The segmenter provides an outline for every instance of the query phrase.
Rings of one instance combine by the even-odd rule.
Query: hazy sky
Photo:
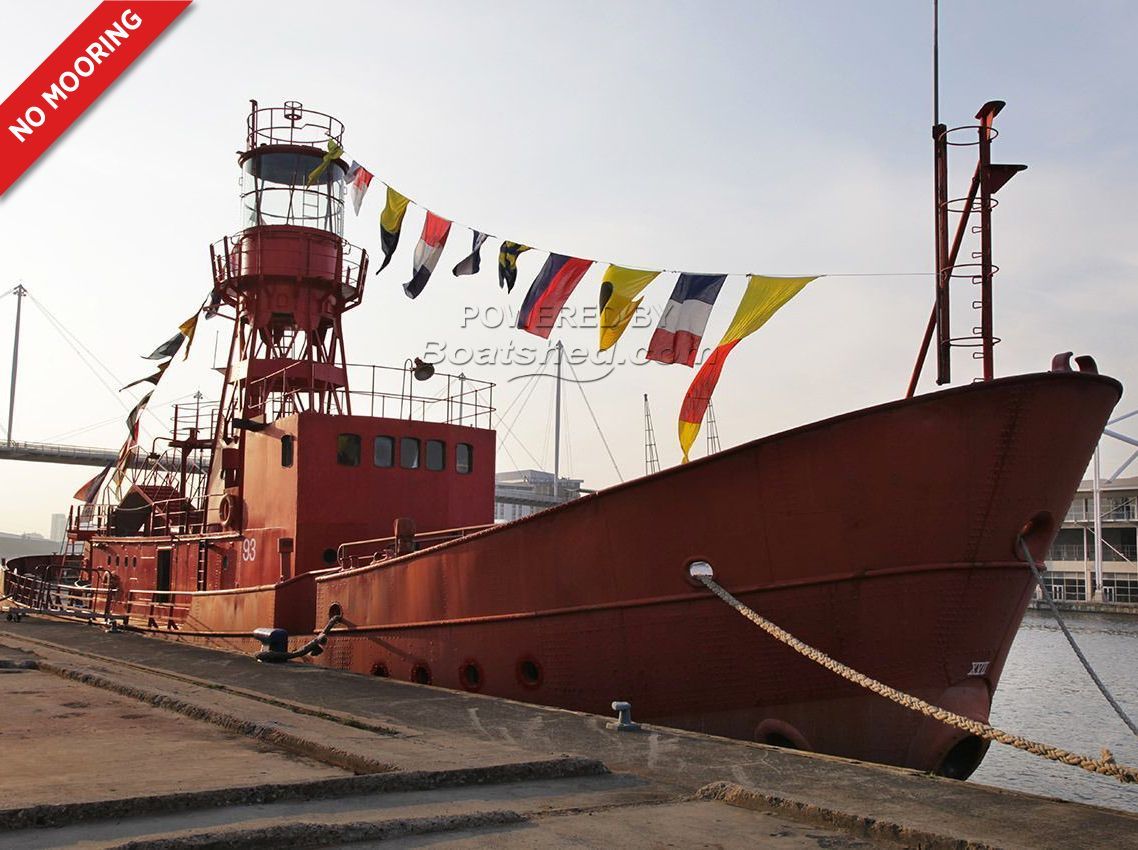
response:
[[[209,290],[208,244],[238,230],[237,162],[250,97],[267,107],[291,98],[344,120],[346,154],[439,214],[504,237],[564,253],[648,268],[769,274],[923,272],[931,271],[931,2],[469,3],[199,1],[0,202],[0,288],[22,281],[38,300],[124,383],[147,373],[146,354],[194,310]],[[1046,369],[1053,352],[1093,352],[1103,371],[1133,384],[1138,271],[1133,44],[1138,40],[1138,6],[1130,2],[943,2],[942,6],[942,121],[965,125],[986,99],[1006,99],[994,158],[1030,166],[1001,193],[995,220],[997,371],[1001,375]],[[724,446],[902,395],[931,303],[930,276],[822,278],[732,354],[714,400]],[[485,246],[481,275],[456,280],[448,271],[469,247],[469,232],[456,227],[432,281],[416,302],[402,294],[424,212],[411,208],[397,255],[346,322],[349,361],[398,364],[434,343],[477,348],[545,344],[519,331],[463,321],[467,308],[516,308],[545,257],[536,251],[521,257],[518,287],[509,298],[496,287],[496,242]],[[114,397],[71,350],[33,303],[26,303],[14,437],[118,448],[134,391]],[[679,462],[674,422],[692,371],[652,364],[622,367],[585,388],[625,479],[643,473],[642,395],[649,392],[663,464]],[[66,511],[73,490],[95,470],[0,461],[0,529],[47,532],[51,512]],[[0,66],[6,91],[12,91],[88,12],[95,3],[3,1],[7,39]],[[579,394],[568,387],[563,467],[593,487],[618,480]],[[550,380],[532,394],[499,454],[499,469],[552,463]],[[228,334],[226,322],[203,323],[190,361],[173,366],[152,402],[154,410],[197,389],[215,396],[219,379],[209,369],[216,332]],[[378,255],[379,186],[346,226],[346,238]],[[0,299],[0,426],[6,424],[14,298]],[[465,365],[451,368],[497,382],[500,410],[517,396],[523,367]],[[724,287],[704,340],[713,345],[729,322],[745,282],[733,276]],[[597,265],[568,302],[575,310],[594,304],[603,266]],[[594,351],[597,333],[589,326],[554,333],[570,348]],[[675,278],[661,275],[644,303],[657,317]],[[968,148],[953,164],[954,194],[964,194],[972,166]],[[650,327],[627,331],[617,356],[632,356],[652,335]],[[956,288],[957,327],[971,326],[969,285]],[[955,362],[958,384],[977,374],[966,351]],[[1105,445],[1106,473],[1129,452]]]

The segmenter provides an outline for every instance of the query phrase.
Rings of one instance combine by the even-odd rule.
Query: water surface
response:
[[[991,723],[1001,729],[1096,758],[1104,745],[1110,749],[1119,763],[1138,768],[1138,741],[1103,698],[1079,662],[1049,611],[1029,611],[1012,647],[991,711]],[[971,781],[1086,803],[1138,812],[1138,785],[1123,785],[1113,778],[1090,774],[1079,768],[1050,761],[994,742]],[[1138,722],[1138,616],[1062,613],[1066,623],[1094,669],[1132,719]]]

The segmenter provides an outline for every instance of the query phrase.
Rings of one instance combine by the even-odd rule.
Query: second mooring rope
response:
[[[788,632],[755,612],[722,587],[710,575],[694,574],[696,578],[710,591],[765,632],[805,657],[845,679],[882,696],[904,707],[989,741],[995,741],[1055,761],[1079,767],[1087,771],[1114,777],[1124,783],[1138,783],[1138,770],[1118,764],[1108,748],[1103,747],[1101,757],[1096,759],[1006,732],[990,725],[947,710],[895,689],[853,669],[798,639]]]
[[[1045,583],[1022,537],[1017,541],[1024,556],[1030,566],[1035,579],[1061,630],[1082,665],[1099,690],[1119,717],[1134,734],[1138,737],[1138,727],[1126,713],[1097,674],[1083,653],[1069,630],[1057,607],[1050,591]]]

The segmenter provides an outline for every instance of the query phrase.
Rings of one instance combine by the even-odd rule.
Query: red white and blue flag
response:
[[[562,307],[594,261],[555,254],[551,254],[526,294],[517,322],[517,328],[547,339],[555,325]]]
[[[413,278],[403,286],[404,291],[411,298],[416,298],[425,287],[441,255],[451,228],[451,222],[428,211],[421,236],[414,252]]]
[[[351,198],[355,212],[358,216],[366,192],[374,175],[353,160],[344,178],[346,184],[349,188]]]
[[[648,359],[667,364],[680,363],[690,366],[694,364],[702,337],[712,308],[727,275],[709,275],[681,274],[678,279],[659,323],[651,339],[647,354]]]

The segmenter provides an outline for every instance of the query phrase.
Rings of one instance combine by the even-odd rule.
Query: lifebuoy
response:
[[[234,529],[240,525],[241,519],[241,501],[235,494],[227,493],[222,498],[219,505],[219,519],[222,525],[227,528]]]

